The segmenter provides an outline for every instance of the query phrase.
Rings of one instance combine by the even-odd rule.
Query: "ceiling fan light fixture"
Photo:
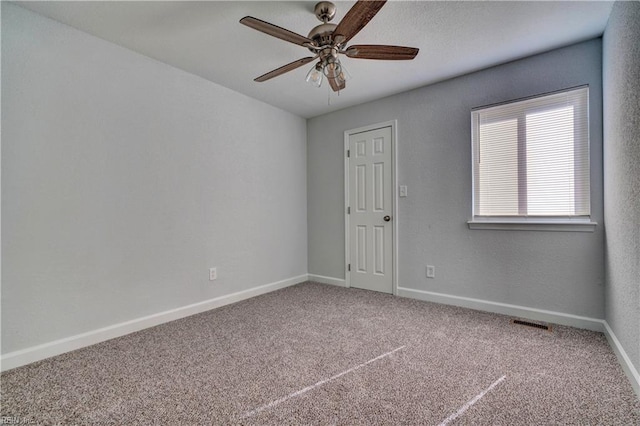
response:
[[[348,71],[346,67],[342,64],[341,65],[341,70],[340,68],[339,78],[346,82],[350,80],[352,76],[351,75]]]
[[[321,62],[319,62],[311,68],[307,74],[306,78],[306,82],[307,82],[316,87],[320,87],[322,83],[323,79],[323,67]]]
[[[337,58],[329,57],[326,61],[323,70],[325,76],[330,79],[334,79],[338,77],[342,72],[342,66],[340,62]]]

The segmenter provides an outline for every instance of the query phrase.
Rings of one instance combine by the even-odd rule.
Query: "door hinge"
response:
[[[351,206],[347,207],[347,214],[350,214],[350,207]]]
[[[348,264],[348,266],[347,271],[351,271],[351,264]]]
[[[349,159],[350,155],[350,150],[347,150],[347,156]]]

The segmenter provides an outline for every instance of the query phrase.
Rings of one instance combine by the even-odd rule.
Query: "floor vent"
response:
[[[552,330],[550,325],[546,325],[546,324],[517,319],[513,319],[510,321],[514,324],[516,324],[534,328],[550,331]]]

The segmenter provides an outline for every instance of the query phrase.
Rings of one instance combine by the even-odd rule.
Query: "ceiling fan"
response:
[[[263,82],[298,68],[319,58],[319,60],[307,74],[306,81],[320,88],[324,75],[334,92],[344,89],[348,74],[340,62],[338,55],[343,54],[350,58],[361,59],[390,60],[412,60],[418,54],[419,48],[385,45],[346,45],[378,12],[384,5],[386,1],[359,0],[346,14],[339,24],[328,23],[335,17],[336,7],[332,2],[322,1],[316,4],[314,11],[316,16],[322,23],[312,29],[307,37],[298,34],[275,25],[250,16],[242,18],[239,22],[249,27],[267,34],[309,49],[316,56],[310,56],[294,61],[253,79],[258,82]]]

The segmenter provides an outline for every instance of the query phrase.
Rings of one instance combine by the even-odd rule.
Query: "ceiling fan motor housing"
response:
[[[333,37],[332,36],[334,31],[337,26],[336,24],[327,23],[323,23],[313,28],[310,32],[308,36],[309,39],[313,40],[316,46],[322,46],[331,45],[333,41]]]

